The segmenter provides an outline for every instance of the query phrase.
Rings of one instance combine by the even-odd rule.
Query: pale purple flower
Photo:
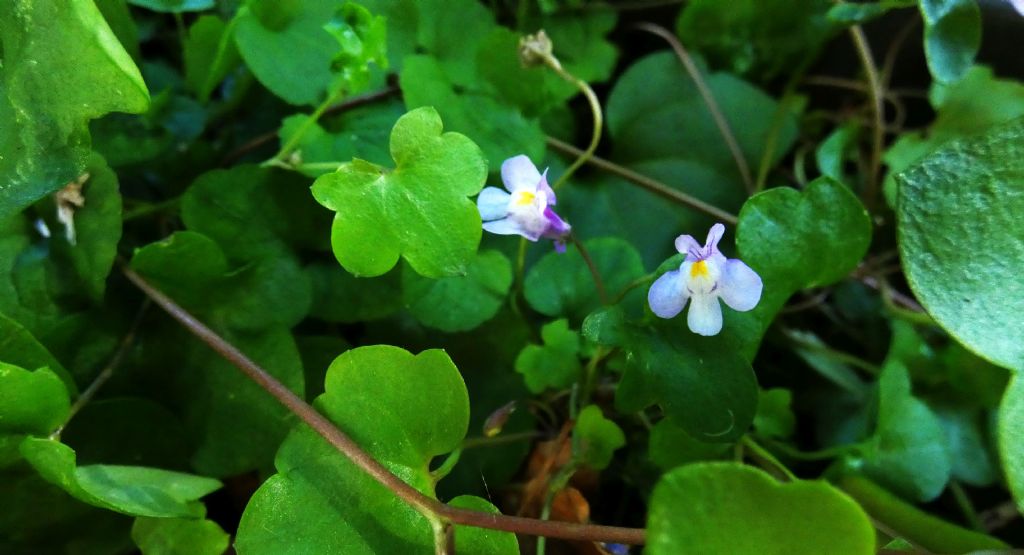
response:
[[[716,335],[722,329],[722,315],[719,298],[734,310],[743,312],[753,309],[760,300],[763,286],[761,277],[739,259],[728,259],[719,251],[717,246],[725,230],[724,225],[717,223],[710,229],[705,245],[701,246],[691,235],[681,235],[675,241],[676,250],[687,255],[679,269],[667,272],[654,282],[649,291],[648,301],[653,313],[662,318],[671,318],[680,313],[689,299],[691,304],[687,317],[688,327],[695,333],[706,336]]]
[[[495,187],[486,187],[479,195],[477,202],[484,230],[500,235],[519,235],[531,241],[536,241],[542,237],[553,239],[558,252],[565,252],[565,240],[572,228],[551,209],[557,202],[555,194],[546,180],[547,169],[542,175],[525,154],[506,159],[501,168],[502,179],[507,192]]]

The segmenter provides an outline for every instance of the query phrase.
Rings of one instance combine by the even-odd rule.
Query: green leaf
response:
[[[708,443],[696,440],[689,434],[670,420],[666,418],[658,422],[651,430],[649,439],[648,452],[651,462],[663,470],[667,470],[689,463],[727,458],[732,452],[732,448],[729,444],[717,443]]]
[[[876,432],[865,448],[860,466],[867,475],[900,495],[915,501],[929,501],[940,495],[949,480],[952,468],[944,430],[938,418],[924,403],[911,395],[911,383],[905,366],[896,360],[886,364],[879,381],[878,422]]]
[[[590,405],[579,412],[573,432],[579,450],[578,455],[580,462],[595,470],[602,470],[610,464],[613,455],[616,450],[626,445],[624,433],[618,425],[612,420],[605,418],[600,408],[596,405]]]
[[[758,410],[753,422],[753,426],[758,433],[770,437],[782,439],[790,437],[793,433],[796,425],[796,418],[791,409],[792,395],[789,390],[781,388],[762,390],[759,395]]]
[[[851,499],[824,481],[802,481],[779,483],[762,471],[735,463],[698,463],[676,469],[666,474],[654,489],[650,503],[646,552],[655,555],[687,552],[744,554],[825,552],[838,555],[867,555],[875,553],[875,532],[867,514]]]
[[[1009,548],[1007,544],[996,538],[952,524],[929,514],[897,497],[888,491],[862,476],[850,474],[839,479],[836,485],[853,498],[873,517],[889,526],[899,535],[927,550],[938,552],[964,553],[990,550],[999,551]]]
[[[182,197],[182,218],[189,230],[201,233],[218,243],[232,261],[249,261],[269,255],[278,255],[291,252],[290,247],[318,250],[326,249],[325,235],[328,231],[330,219],[309,196],[298,192],[306,187],[308,180],[289,172],[250,165],[241,165],[225,170],[217,169],[201,174]]]
[[[1024,380],[1018,374],[1011,381],[1005,393],[999,409],[998,422],[998,439],[1000,455],[1009,488],[1020,512],[1024,514],[1024,429],[1020,424],[1024,419]]]
[[[75,209],[73,222],[76,241],[70,245],[63,241],[51,241],[54,257],[59,261],[68,260],[90,297],[95,301],[101,300],[104,294],[107,277],[113,265],[122,231],[122,201],[119,191],[117,176],[99,155],[92,154],[85,169],[89,176],[82,189],[85,204],[80,208]],[[53,230],[57,234],[63,236],[61,232]]]
[[[332,69],[336,75],[331,84],[331,90],[351,94],[361,92],[369,86],[371,78],[370,63],[375,64],[383,69],[387,69],[386,46],[386,30],[384,17],[374,16],[364,7],[353,2],[346,2],[339,8],[331,19],[324,27],[337,41],[341,49],[333,56]]]
[[[138,517],[132,527],[131,537],[143,555],[220,555],[227,551],[231,537],[214,521],[201,519],[154,518]]]
[[[797,290],[831,284],[842,279],[854,269],[867,251],[871,240],[871,221],[865,208],[846,186],[823,176],[810,183],[802,192],[786,187],[771,189],[753,196],[744,205],[740,213],[736,236],[739,257],[760,275],[765,286],[761,301],[754,310],[744,313],[725,311],[724,327],[735,331],[747,353],[752,356],[763,333],[785,301]]]
[[[306,426],[297,426],[281,446],[275,465],[278,471],[256,491],[244,512],[236,540],[237,549],[249,553],[415,553],[432,549],[433,540],[429,521],[334,450]],[[442,350],[430,350],[414,355],[395,346],[371,346],[350,350],[338,357],[328,371],[324,392],[314,405],[380,462],[412,486],[432,497],[434,483],[428,465],[434,457],[458,448],[469,423],[468,395],[457,368]],[[485,534],[466,534],[460,537],[478,538],[459,543],[459,553],[517,553],[513,543],[505,539],[498,550],[483,537],[512,536],[493,532]],[[292,530],[284,537],[278,530]]]
[[[837,29],[827,17],[832,2],[825,0],[747,0],[724,3],[713,0],[695,0],[687,4],[680,14],[677,24],[677,31],[683,43],[708,57],[711,62],[734,73],[753,76],[758,80],[767,81],[813,59]]]
[[[1017,119],[976,138],[956,141],[928,157],[899,176],[900,196],[897,210],[900,254],[910,286],[935,321],[965,346],[987,360],[1010,369],[1024,369],[1024,344],[1006,330],[1020,329],[1024,324],[1024,285],[1019,278],[1019,269],[1024,263],[1024,228],[1018,215],[1024,208],[1024,150],[1020,145],[1024,134],[1024,119]]]
[[[340,0],[304,0],[300,2],[277,2],[273,0],[249,0],[235,15],[235,39],[240,55],[257,79],[274,94],[293,105],[320,104],[335,77],[332,67],[334,57],[340,49],[338,42],[325,28],[342,4]]]
[[[416,272],[426,277],[436,278],[463,274],[475,253],[482,233],[479,214],[473,202],[466,198],[479,192],[486,178],[486,162],[475,144],[463,135],[450,132],[442,134],[442,122],[436,111],[430,108],[419,108],[408,113],[397,121],[391,135],[391,154],[397,165],[396,169],[390,170],[357,159],[343,166],[336,172],[322,176],[313,184],[313,193],[318,202],[337,212],[331,234],[334,253],[343,267],[357,276],[379,276],[390,270],[402,255]]]
[[[46,480],[60,487],[79,500],[95,506],[135,516],[170,517],[199,517],[203,510],[196,500],[220,488],[221,484],[218,480],[155,468],[105,465],[76,466],[74,450],[60,443],[48,439],[26,438],[22,443],[20,449],[23,456]]]
[[[525,346],[515,360],[515,370],[522,375],[529,390],[534,393],[539,393],[549,388],[560,389],[568,387],[578,380],[582,368],[578,357],[581,346],[579,334],[569,328],[568,321],[563,318],[544,325],[541,330],[541,336],[544,342],[543,346],[531,344]]]
[[[9,364],[0,362],[0,434],[24,434],[47,435],[64,423],[68,416],[70,404],[68,392],[61,380],[53,371],[45,367],[31,371]]]
[[[300,161],[294,167],[307,176],[316,177],[334,171],[342,161],[358,158],[380,165],[389,163],[388,138],[394,122],[405,113],[401,102],[393,101],[348,110],[336,117],[323,119],[324,127],[317,122],[309,122],[309,116],[302,114],[291,115],[283,120],[278,134],[282,145],[287,144],[305,127],[290,158],[296,158]]]
[[[402,291],[404,302],[414,317],[424,325],[447,332],[458,332],[472,330],[496,315],[504,303],[513,280],[512,264],[501,252],[493,250],[480,251],[469,265],[464,276],[447,277],[434,280],[420,276],[412,271],[402,271]]]
[[[200,11],[215,8],[215,0],[127,0],[131,4],[140,7],[159,12],[170,13],[178,13]]]
[[[724,210],[735,214],[748,196],[736,163],[693,81],[672,53],[663,52],[644,57],[625,70],[613,87],[605,111],[608,133],[613,143],[611,160]],[[630,243],[641,255],[646,267],[655,267],[670,253],[673,239],[681,233],[698,234],[715,222],[704,213],[678,205],[623,179],[601,173],[592,179],[574,178],[572,185],[559,193],[559,214],[566,218],[580,237],[618,236]],[[772,136],[776,137],[770,163],[773,167],[786,155],[798,136],[794,110],[782,106],[762,91],[730,74],[702,72],[750,167],[758,168]]]
[[[77,394],[77,387],[71,375],[51,353],[29,332],[17,322],[0,313],[0,361],[24,368],[36,368],[47,367],[62,380],[69,393]]]
[[[583,334],[594,342],[622,347],[627,353],[626,365],[615,398],[615,406],[620,412],[633,413],[657,402],[665,414],[696,439],[708,442],[731,442],[743,435],[752,423],[756,411],[758,391],[756,380],[749,362],[743,357],[732,334],[726,333],[711,337],[698,336],[677,325],[659,323],[656,328],[625,323],[620,309],[606,309],[590,315],[583,325]]]
[[[982,411],[933,403],[929,406],[939,419],[945,433],[945,442],[947,446],[951,463],[951,477],[965,484],[980,487],[990,486],[998,480],[999,473],[997,460],[989,446],[987,427],[983,424],[987,419]]]
[[[951,82],[960,79],[968,70],[972,64],[981,44],[981,13],[976,0],[920,0],[919,5],[925,28],[924,45],[929,69],[933,77],[939,82]]]
[[[88,121],[113,111],[140,113],[148,108],[149,94],[135,65],[119,43],[93,2],[89,0],[72,0],[62,3],[16,0],[0,6],[0,39],[3,43],[4,65],[0,74],[0,121],[7,122],[0,131],[0,149],[7,154],[0,162],[0,179],[5,185],[0,191],[0,221],[78,177],[89,156]]]
[[[548,316],[565,316],[579,322],[588,314],[601,306],[594,278],[577,248],[569,248],[566,253],[550,252],[529,270],[524,281],[524,293],[527,301],[534,309]],[[586,241],[585,245],[601,277],[608,295],[613,296],[645,273],[640,256],[628,242],[618,238],[608,237]]]
[[[179,419],[166,408],[153,401],[138,397],[119,397],[91,401],[82,407],[61,431],[61,442],[75,450],[79,464],[106,464],[152,466],[173,470],[187,470],[189,466],[190,442]]]
[[[486,159],[497,166],[498,162],[520,153],[525,154],[533,160],[542,160],[545,152],[545,136],[538,121],[524,117],[517,109],[498,101],[492,94],[469,88],[459,88],[456,82],[447,75],[441,62],[431,56],[417,55],[406,58],[400,77],[400,84],[407,109],[411,110],[422,107],[434,107],[443,117],[451,130],[465,134],[478,144]]]
[[[312,264],[306,268],[313,286],[313,301],[309,316],[330,322],[349,323],[381,319],[395,313],[404,306],[402,295],[402,269],[396,268],[381,276],[373,278],[362,278],[353,276],[333,262]]]
[[[211,93],[230,71],[241,62],[233,34],[235,20],[227,24],[218,16],[205,15],[198,18],[189,29],[183,47],[185,82],[190,91],[196,94],[199,100],[204,103],[208,101]]]

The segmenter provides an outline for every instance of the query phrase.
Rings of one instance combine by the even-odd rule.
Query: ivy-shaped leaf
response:
[[[219,16],[205,15],[200,17],[190,26],[183,47],[183,58],[186,85],[198,98],[200,102],[207,102],[212,92],[228,73],[240,63],[240,59],[233,35],[235,20],[226,24]]]
[[[717,443],[708,443],[694,439],[691,435],[673,423],[670,419],[666,418],[655,424],[650,433],[648,445],[648,456],[655,465],[663,470],[668,470],[678,466],[695,462],[722,459],[727,458],[734,451],[729,444]]]
[[[424,325],[447,332],[458,332],[472,330],[496,315],[504,303],[513,280],[512,266],[507,257],[497,250],[480,251],[468,266],[465,275],[430,280],[410,271],[402,272],[402,292],[405,303],[411,313]]]
[[[334,253],[343,267],[357,276],[377,276],[388,272],[403,256],[416,272],[426,277],[437,278],[463,274],[475,253],[482,233],[480,216],[475,205],[468,197],[480,191],[487,176],[487,164],[478,147],[465,136],[452,132],[442,133],[441,117],[431,108],[420,108],[401,116],[391,133],[390,149],[397,166],[393,171],[358,159],[339,168],[337,172],[321,176],[313,185],[313,193],[318,202],[336,212],[331,235]]]
[[[77,393],[77,388],[71,375],[60,363],[33,335],[17,322],[0,313],[0,361],[24,368],[39,368],[46,367],[60,378],[70,393]]]
[[[402,283],[404,270],[396,268],[381,276],[370,278],[356,277],[342,269],[337,263],[331,261],[309,265],[306,269],[313,286],[313,301],[309,316],[331,322],[350,323],[376,320],[389,316],[403,308]]]
[[[66,420],[69,412],[70,402],[67,390],[59,377],[51,370],[45,367],[30,371],[11,364],[0,362],[0,435],[20,434],[46,435],[52,432]]]
[[[138,69],[119,43],[93,2],[89,0],[69,0],[61,3],[15,0],[0,5],[0,40],[3,44],[4,64],[0,74],[0,121],[6,122],[0,129],[0,148],[5,154],[0,163],[0,221],[78,177],[89,156],[88,121],[113,111],[140,113],[148,108],[149,95]]]
[[[413,553],[432,551],[433,537],[428,520],[334,450],[308,427],[299,426],[287,437],[274,462],[278,471],[256,491],[244,512],[236,540],[237,549],[249,553]],[[433,495],[434,480],[428,466],[434,457],[458,448],[469,422],[468,395],[457,368],[442,350],[429,350],[416,355],[392,346],[370,346],[347,351],[333,362],[326,376],[325,393],[316,399],[315,406],[392,472],[427,495]],[[508,534],[457,528],[459,553],[518,553],[513,535]],[[480,499],[469,502],[477,508],[488,504]],[[287,535],[279,535],[278,530],[291,530]]]
[[[956,141],[929,156],[899,176],[898,235],[900,252],[909,284],[921,302],[938,324],[969,349],[993,363],[1015,370],[1024,370],[1024,344],[1010,330],[1024,329],[1024,283],[1020,279],[1020,268],[1024,266],[1024,224],[1019,216],[1024,208],[1024,119],[1018,118],[975,138]]]
[[[652,555],[667,555],[685,552],[746,554],[781,553],[828,553],[838,555],[869,555],[875,553],[875,532],[868,515],[847,495],[823,481],[801,481],[779,483],[762,471],[735,463],[698,463],[679,468],[664,475],[655,488],[650,501],[646,552]]]
[[[569,387],[578,380],[582,369],[579,359],[581,344],[579,334],[569,328],[568,321],[563,318],[544,325],[541,330],[541,335],[544,345],[529,344],[524,347],[515,360],[515,371],[522,375],[529,390],[534,393],[539,393],[549,388],[559,389]]]

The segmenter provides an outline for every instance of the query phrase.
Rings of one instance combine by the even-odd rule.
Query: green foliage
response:
[[[920,0],[919,5],[925,28],[924,44],[929,70],[936,80],[942,82],[951,82],[963,77],[972,64],[981,44],[981,14],[976,0]]]
[[[527,302],[537,311],[549,316],[563,316],[579,321],[602,304],[593,276],[584,258],[577,249],[571,248],[565,253],[549,252],[529,270],[524,285]],[[643,264],[635,249],[623,240],[615,238],[601,238],[587,241],[585,247],[603,281],[606,294],[613,295],[644,274]]]
[[[159,518],[138,517],[132,527],[132,540],[144,555],[221,555],[227,550],[231,537],[216,523],[210,520],[194,519]]]
[[[53,431],[66,420],[70,405],[67,390],[57,375],[47,367],[29,371],[10,364],[0,363],[0,416],[0,434],[25,434],[46,435]]]
[[[88,121],[114,111],[138,113],[147,110],[150,96],[135,65],[119,43],[93,2],[86,0],[71,0],[64,4],[31,0],[5,2],[0,11],[0,35],[5,63],[0,74],[0,122],[0,149],[6,154],[0,161],[0,220],[6,219],[45,195],[57,190],[78,177],[89,156]]]
[[[167,517],[199,517],[204,510],[196,500],[220,488],[222,483],[213,479],[154,468],[124,466],[96,465],[76,466],[75,453],[71,448],[53,440],[29,437],[20,444],[20,453],[40,474],[44,479],[60,487],[77,499],[89,504],[134,516]]]
[[[402,273],[402,295],[410,313],[426,326],[449,332],[470,331],[494,316],[504,303],[513,279],[511,264],[505,256],[497,251],[480,251],[467,267],[465,275],[441,278],[436,280],[423,277],[409,270]]]
[[[716,65],[727,69],[734,73],[753,76],[759,80],[770,79],[793,67],[811,62],[824,44],[836,30],[827,16],[831,3],[826,0],[802,0],[795,2],[784,0],[757,1],[752,0],[724,3],[711,0],[698,0],[687,4],[677,22],[677,31],[684,44],[704,54]]]
[[[299,426],[287,437],[274,462],[278,472],[259,488],[245,511],[236,542],[239,549],[252,553],[282,553],[343,550],[358,553],[430,551],[432,545],[431,522],[344,458],[332,456],[330,447],[307,426]],[[449,357],[438,349],[415,355],[391,346],[372,346],[351,350],[338,357],[328,370],[324,394],[318,398],[315,405],[379,461],[419,491],[432,495],[435,482],[428,466],[432,458],[457,448],[467,430],[470,404],[461,376]],[[516,545],[498,533],[465,533],[458,549],[467,553],[517,553]],[[276,533],[283,525],[294,532],[284,537]],[[478,508],[487,502],[479,500],[469,502]],[[334,515],[326,520],[320,515]]]
[[[614,452],[626,444],[624,433],[615,422],[605,417],[597,405],[589,405],[581,411],[577,418],[574,430],[574,439],[579,445],[579,460],[584,464],[596,470],[601,470],[607,467],[611,461]]]
[[[1024,430],[1018,425],[1024,418],[1024,381],[1015,376],[1007,389],[999,411],[999,421],[998,434],[1001,458],[1005,469],[1007,482],[1020,511],[1024,511]]]
[[[337,172],[319,177],[313,186],[313,193],[319,203],[336,212],[331,235],[334,254],[345,269],[358,276],[376,276],[387,273],[402,255],[414,270],[425,277],[436,278],[463,274],[476,250],[481,234],[479,213],[466,196],[479,193],[486,177],[486,163],[477,146],[463,135],[450,132],[442,134],[442,121],[435,110],[421,107],[398,119],[391,134],[391,155],[398,166],[393,171],[358,159],[342,166]]]
[[[1022,521],[1001,517],[1009,499],[1024,512],[1021,305],[1024,89],[1011,38],[1023,22],[1008,3],[962,0],[601,2],[581,0],[6,0],[0,14],[0,553],[439,553],[515,554],[545,528],[548,554],[591,543],[599,551],[643,532],[594,525],[645,527],[649,553],[872,553],[879,549],[958,553],[1020,548]],[[761,296],[749,312],[724,307],[721,331],[709,338],[690,331],[686,314],[664,320],[650,310],[652,284],[687,258],[715,257],[690,275],[691,295]],[[712,252],[678,251],[717,222],[728,227]],[[502,163],[527,157],[557,190],[557,202],[541,182]],[[505,210],[504,232],[539,232],[536,242],[481,230]],[[719,255],[746,263],[759,277],[742,279]],[[674,26],[686,53],[651,32]],[[399,480],[426,497],[410,501]]]
[[[559,389],[569,387],[578,379],[582,369],[579,359],[579,354],[581,346],[579,334],[570,328],[567,320],[561,319],[544,325],[541,330],[542,345],[531,344],[524,347],[517,357],[515,363],[515,371],[522,374],[527,387],[535,394],[550,388]]]
[[[900,175],[900,198],[898,206],[899,244],[909,283],[939,325],[977,354],[1009,369],[1024,369],[1024,345],[1005,330],[1020,329],[1024,312],[1024,289],[1017,270],[1024,262],[1024,229],[1017,215],[1024,207],[1024,168],[1019,145],[1024,132],[1024,120],[1017,119],[976,138],[957,141],[933,154]]]
[[[701,553],[773,553],[824,552],[840,554],[869,554],[875,552],[875,533],[867,514],[851,499],[825,482],[813,481],[779,483],[763,472],[734,463],[701,463],[682,467],[664,475],[653,493],[648,520],[647,550],[651,555],[677,553],[680,545]]]

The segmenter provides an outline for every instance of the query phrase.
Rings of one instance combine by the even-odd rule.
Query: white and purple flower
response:
[[[749,266],[737,259],[728,259],[719,251],[717,246],[725,230],[724,225],[717,223],[710,229],[705,245],[701,246],[691,235],[680,235],[675,242],[676,250],[687,255],[679,269],[667,272],[654,282],[649,291],[648,302],[653,313],[662,318],[672,318],[682,311],[688,300],[692,301],[687,316],[687,322],[691,331],[700,335],[713,336],[720,332],[722,327],[722,315],[719,298],[734,310],[743,312],[753,309],[760,300],[763,287],[761,278]]]
[[[500,171],[507,192],[495,187],[488,187],[482,190],[476,202],[483,222],[483,229],[492,233],[504,235],[519,235],[531,241],[536,241],[542,237],[554,239],[557,252],[565,252],[565,241],[572,228],[550,208],[556,204],[556,195],[546,180],[547,169],[542,175],[525,154],[505,160]]]

